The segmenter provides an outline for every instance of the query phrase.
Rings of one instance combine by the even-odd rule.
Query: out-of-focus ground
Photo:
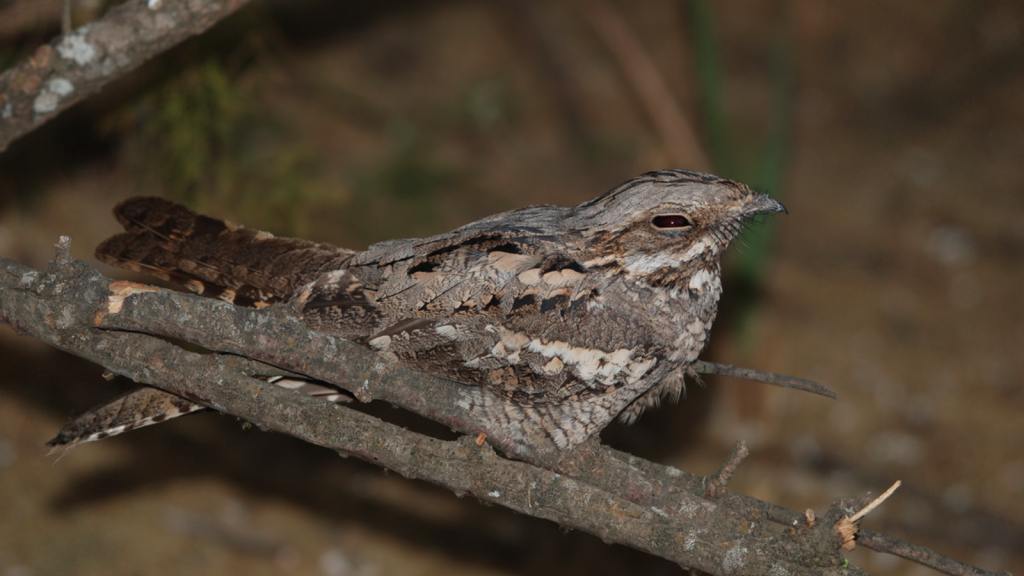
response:
[[[988,569],[1024,574],[1024,79],[1024,6],[1012,0],[818,2],[741,0],[716,6],[727,112],[740,158],[764,138],[771,94],[770,45],[785,34],[796,64],[792,148],[779,191],[791,213],[777,218],[757,308],[747,323],[735,322],[726,299],[707,358],[816,379],[839,391],[838,401],[721,379],[690,388],[686,402],[647,413],[633,428],[613,427],[604,437],[622,447],[699,475],[714,472],[738,438],[753,448],[730,487],[792,508],[824,511],[834,499],[880,492],[900,478],[904,487],[862,523]],[[108,211],[119,199],[142,193],[167,195],[247,225],[354,247],[391,237],[430,235],[492,213],[532,203],[578,203],[644,171],[673,165],[612,54],[573,2],[503,2],[257,3],[204,37],[174,51],[11,147],[0,159],[0,254],[41,268],[59,235],[71,235],[73,255],[92,262],[91,248],[117,228]],[[62,459],[47,458],[44,444],[68,418],[124,388],[102,380],[99,369],[0,328],[0,576],[179,574],[676,574],[677,566],[557,526],[477,503],[283,437],[244,428],[232,419],[207,413],[77,449]],[[705,135],[683,1],[617,2],[625,22],[638,34],[699,134]],[[8,65],[56,33],[53,1],[0,2],[0,62]],[[849,559],[875,574],[929,574],[899,559],[857,549]]]

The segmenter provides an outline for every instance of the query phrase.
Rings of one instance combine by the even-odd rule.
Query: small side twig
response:
[[[67,36],[72,30],[72,18],[73,0],[63,0],[62,17],[61,23],[62,25],[62,35]]]
[[[859,529],[857,522],[880,505],[883,502],[890,497],[901,484],[901,481],[897,480],[892,486],[856,513],[850,516],[845,516],[836,521],[835,528],[843,542],[843,548],[848,551],[852,551],[855,547],[855,535]]]
[[[58,243],[55,244],[55,254],[54,263],[59,268],[65,268],[71,263],[72,259],[70,255],[70,250],[71,238],[67,236],[60,236]]]
[[[1008,571],[991,572],[960,562],[938,553],[925,546],[912,544],[894,537],[868,530],[860,529],[855,536],[856,543],[873,551],[891,554],[933,569],[939,572],[953,576],[1012,576]]]
[[[733,450],[720,468],[714,475],[709,478],[705,495],[706,498],[714,498],[723,496],[725,493],[726,486],[740,464],[749,454],[749,450],[744,440],[739,440],[735,445]]]
[[[730,365],[698,360],[693,367],[696,372],[704,374],[712,374],[733,377],[777,386],[805,391],[835,399],[839,396],[836,392],[821,384],[811,380],[790,376],[776,374],[758,370]]]

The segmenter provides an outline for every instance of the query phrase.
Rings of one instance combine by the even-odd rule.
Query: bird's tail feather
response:
[[[289,298],[300,287],[314,280],[325,271],[339,268],[354,252],[329,245],[291,238],[278,238],[269,233],[233,225],[224,221],[201,215],[181,205],[157,197],[135,197],[119,203],[114,209],[114,215],[127,231],[108,238],[96,248],[95,255],[100,261],[178,283],[200,294],[219,298],[238,305],[260,307]]]
[[[52,448],[50,454],[63,454],[82,444],[114,436],[136,429],[207,409],[206,407],[176,395],[152,387],[143,387],[122,395],[81,415],[63,427],[54,438],[46,444]],[[266,380],[271,383],[337,403],[343,403],[351,400],[352,396],[338,389],[301,379],[280,377],[273,377]]]

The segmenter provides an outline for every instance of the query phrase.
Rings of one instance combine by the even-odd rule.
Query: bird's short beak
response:
[[[766,214],[782,212],[788,214],[788,210],[778,201],[764,194],[758,194],[748,202],[746,208],[746,215],[751,216],[758,214]]]

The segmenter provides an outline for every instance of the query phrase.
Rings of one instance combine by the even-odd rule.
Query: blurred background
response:
[[[713,473],[739,438],[753,448],[730,487],[797,510],[825,511],[834,499],[880,492],[900,478],[903,488],[861,523],[987,569],[1024,573],[1024,101],[1024,4],[1015,0],[871,0],[843,3],[802,0],[398,1],[256,1],[209,32],[166,53],[0,153],[0,255],[42,268],[60,235],[71,235],[73,255],[95,264],[91,248],[117,228],[108,211],[119,200],[137,194],[162,195],[245,225],[359,249],[379,240],[435,234],[490,214],[534,203],[578,204],[646,170],[674,167],[711,171],[756,185],[784,201],[791,213],[749,229],[727,259],[726,291],[706,359],[815,379],[839,391],[838,401],[716,377],[688,388],[685,401],[646,413],[635,427],[612,426],[602,437],[615,446],[699,475]],[[104,380],[99,369],[0,327],[0,575],[269,574],[357,575],[681,573],[675,565],[558,526],[479,503],[215,414],[193,416],[48,458],[44,444],[70,416],[125,390],[129,382]],[[11,66],[60,33],[60,0],[0,0],[0,68]],[[931,574],[908,562],[858,549],[849,559],[875,574]],[[78,0],[73,16],[77,26],[100,16],[109,2]],[[379,414],[402,422],[398,410],[375,406]]]

